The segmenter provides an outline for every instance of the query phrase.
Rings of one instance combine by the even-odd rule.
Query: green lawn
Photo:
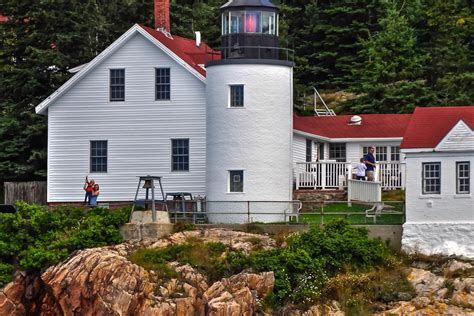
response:
[[[347,203],[341,202],[336,203],[329,203],[319,208],[315,208],[310,212],[304,212],[299,215],[299,223],[324,224],[338,218],[344,218],[352,224],[373,224],[373,219],[365,217],[365,210],[370,209],[372,205],[355,204],[353,202],[351,207],[347,207]],[[381,216],[377,217],[376,224],[388,225],[397,224],[403,224],[405,219],[404,210],[404,204],[395,202],[384,202],[387,207],[382,212]]]

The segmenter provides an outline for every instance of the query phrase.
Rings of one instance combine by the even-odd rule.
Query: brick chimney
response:
[[[169,0],[154,0],[154,13],[155,25],[155,29],[160,29],[168,33],[170,33],[170,15],[169,4],[170,4]]]

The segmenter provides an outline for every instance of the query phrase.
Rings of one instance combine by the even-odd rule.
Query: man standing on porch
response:
[[[371,146],[369,149],[368,153],[364,156],[364,161],[367,167],[366,171],[367,181],[374,181],[374,173],[376,166],[376,162],[374,154],[375,150],[375,147]]]

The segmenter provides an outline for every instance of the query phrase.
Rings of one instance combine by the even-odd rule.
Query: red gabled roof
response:
[[[151,35],[184,61],[191,66],[202,75],[206,77],[206,70],[200,66],[212,60],[220,59],[220,52],[215,51],[203,42],[197,48],[195,40],[189,39],[174,35],[170,37],[167,36],[162,32],[145,26],[139,25]]]
[[[451,129],[462,119],[470,128],[474,130],[474,106],[461,106],[459,107],[417,107],[414,112],[406,131],[403,140],[401,144],[401,148],[435,148]]]
[[[403,136],[411,116],[411,114],[361,114],[362,121],[360,125],[350,125],[349,123],[353,115],[327,116],[321,117],[311,116],[301,117],[295,115],[293,121],[294,129],[300,131],[320,136],[334,139],[341,138],[394,138]]]

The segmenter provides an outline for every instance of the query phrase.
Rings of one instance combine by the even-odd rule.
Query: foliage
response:
[[[186,243],[179,245],[173,245],[166,248],[158,249],[141,249],[133,253],[129,259],[134,263],[144,267],[146,269],[156,271],[161,278],[167,279],[178,275],[167,266],[167,262],[177,261],[183,264],[189,264],[196,268],[201,272],[208,276],[211,280],[215,280],[219,278],[221,269],[219,268],[222,264],[222,254],[228,249],[223,243],[215,242],[204,243],[193,239],[188,239]]]
[[[173,232],[178,233],[176,232],[189,231],[196,230],[196,226],[194,224],[190,223],[180,222],[178,222],[174,224],[173,228]]]
[[[355,273],[367,271],[382,266],[391,267],[394,263],[394,258],[386,246],[382,241],[369,239],[366,230],[349,226],[348,222],[336,221],[323,227],[314,226],[307,232],[289,237],[286,241],[288,247],[269,250],[255,250],[249,255],[236,251],[231,250],[222,243],[204,243],[197,240],[189,240],[184,244],[161,249],[140,249],[131,256],[131,261],[144,267],[155,271],[163,277],[172,277],[176,276],[165,263],[172,261],[177,261],[183,264],[190,264],[213,280],[239,273],[244,270],[258,272],[273,271],[275,276],[274,292],[267,299],[268,304],[274,306],[281,306],[287,303],[304,304],[311,304],[321,299],[328,281],[337,274],[346,272]]]
[[[472,0],[439,1],[435,0],[329,0],[325,1],[275,0],[280,9],[279,39],[282,46],[295,50],[295,100],[303,100],[311,86],[316,86],[320,92],[342,89],[356,91],[360,97],[343,103],[336,109],[349,113],[409,113],[415,106],[444,105],[471,105],[474,101],[474,18]],[[0,181],[31,180],[46,177],[46,117],[34,114],[34,108],[72,76],[68,70],[91,60],[134,24],[153,25],[153,0],[143,0],[25,1],[3,0],[0,14],[8,17],[8,21],[0,24]],[[203,40],[216,48],[220,46],[220,21],[219,8],[224,1],[181,0],[171,2],[171,33],[193,39],[195,31],[201,31]]]
[[[17,213],[11,214],[0,214],[0,261],[3,265],[0,269],[0,278],[4,281],[8,281],[11,271],[7,267],[12,266],[28,270],[39,271],[59,262],[65,259],[75,250],[118,243],[122,240],[118,228],[128,220],[129,210],[125,209],[114,211],[98,208],[86,211],[78,208],[68,207],[63,207],[52,209],[36,205],[29,205],[20,201],[17,205]]]

